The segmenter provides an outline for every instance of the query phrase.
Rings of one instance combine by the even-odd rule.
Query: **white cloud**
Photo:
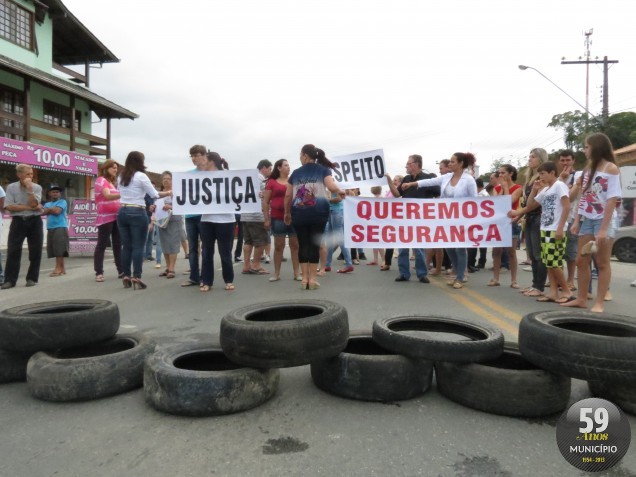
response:
[[[594,27],[592,55],[621,61],[610,70],[610,111],[636,108],[633,80],[636,72],[629,36],[634,10],[631,2],[618,0],[565,2],[453,1],[298,1],[184,0],[178,3],[118,0],[64,0],[67,7],[123,61],[91,72],[94,91],[142,115],[139,120],[114,122],[114,156],[122,160],[130,149],[144,150],[151,170],[185,168],[188,146],[201,142],[225,156],[233,168],[254,167],[258,159],[286,157],[295,160],[302,145],[311,142],[336,155],[384,147],[392,173],[401,173],[407,154],[422,153],[427,167],[435,171],[435,162],[459,150],[472,150],[485,171],[497,157],[523,158],[533,146],[557,149],[563,146],[559,132],[545,127],[552,115],[579,107],[533,70],[519,71],[517,64],[533,65],[583,104],[585,100],[585,66],[561,66],[561,56],[573,59],[583,54],[583,29]],[[598,66],[590,67],[590,110],[599,114],[602,71]]]

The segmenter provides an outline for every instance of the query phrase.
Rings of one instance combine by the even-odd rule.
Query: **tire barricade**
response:
[[[118,334],[120,312],[115,304],[101,300],[77,300],[64,302],[51,302],[11,308],[0,312],[0,383],[26,380],[33,397],[51,401],[75,401],[104,398],[143,386],[146,403],[162,412],[187,416],[212,416],[245,411],[268,402],[277,392],[281,368],[309,365],[313,384],[324,392],[349,399],[382,402],[406,400],[420,396],[430,390],[435,374],[438,392],[458,404],[486,412],[515,417],[541,417],[564,411],[570,398],[571,378],[586,379],[592,394],[613,401],[626,412],[636,413],[636,322],[631,318],[578,311],[533,312],[523,317],[519,327],[519,344],[505,343],[501,330],[470,321],[440,316],[400,316],[375,320],[371,331],[349,331],[347,310],[339,304],[323,300],[279,301],[256,304],[234,310],[221,319],[219,340],[197,338],[157,347],[149,337],[140,333]]]

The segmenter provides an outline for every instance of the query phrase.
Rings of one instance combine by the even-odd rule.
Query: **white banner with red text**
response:
[[[386,186],[387,182],[385,175],[386,167],[385,169],[384,154],[382,149],[369,151],[334,157],[329,160],[338,165],[332,172],[334,179],[342,189],[357,188],[365,186]]]
[[[185,172],[173,172],[172,197],[173,214],[178,215],[192,214],[196,215],[201,214],[252,213],[261,211],[260,186],[260,180],[256,169],[246,170],[203,171]]]
[[[344,229],[345,246],[352,248],[364,247],[371,248],[461,248],[484,247],[512,247],[511,219],[506,216],[511,207],[509,196],[496,196],[449,199],[419,199],[393,198],[381,199],[357,197],[346,197],[344,201]]]

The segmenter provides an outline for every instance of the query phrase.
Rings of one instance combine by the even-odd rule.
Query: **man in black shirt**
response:
[[[439,197],[440,193],[440,186],[417,188],[413,187],[402,190],[402,184],[435,177],[435,174],[427,174],[422,171],[422,157],[419,155],[410,155],[406,164],[406,170],[407,174],[398,187],[394,186],[388,175],[387,182],[391,191],[395,197],[414,198],[430,198]],[[408,281],[411,277],[409,258],[409,249],[399,249],[398,260],[399,275],[394,281],[401,282]],[[415,267],[417,276],[420,282],[425,283],[429,283],[427,266],[425,258],[424,248],[412,249],[415,256]]]

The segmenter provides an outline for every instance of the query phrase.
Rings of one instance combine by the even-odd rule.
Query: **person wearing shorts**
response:
[[[280,159],[275,162],[265,187],[262,204],[262,208],[264,219],[264,226],[266,230],[271,231],[274,237],[274,275],[268,279],[272,283],[280,280],[281,265],[285,246],[285,238],[289,236],[289,244],[291,255],[294,279],[298,281],[302,280],[298,256],[299,246],[296,233],[292,225],[284,224],[284,202],[290,171],[289,162],[285,159]]]
[[[61,197],[61,188],[56,185],[52,185],[48,191],[50,201],[44,204],[42,214],[47,216],[47,257],[51,258],[55,257],[56,263],[54,271],[50,273],[49,277],[58,277],[66,274],[64,261],[64,257],[69,257],[69,245],[68,224],[66,216],[67,206],[67,201]]]
[[[549,292],[536,299],[540,302],[547,302],[566,303],[574,300],[563,273],[563,264],[567,241],[567,220],[569,213],[569,190],[566,184],[558,180],[556,164],[552,162],[544,162],[538,167],[539,179],[533,184],[526,208],[530,210],[541,206],[540,238],[541,248],[541,260],[547,269],[550,286]],[[559,297],[559,287],[562,291]]]
[[[262,212],[256,212],[254,213],[241,213],[241,219],[243,230],[243,237],[244,243],[243,247],[244,265],[242,272],[244,274],[266,275],[270,272],[261,267],[261,258],[266,247],[270,242],[269,232],[265,228],[264,223],[265,219]],[[259,162],[257,166],[260,182],[259,197],[261,200],[261,207],[266,183],[272,171],[273,164],[268,160],[264,159]],[[252,256],[252,262],[249,261]]]

